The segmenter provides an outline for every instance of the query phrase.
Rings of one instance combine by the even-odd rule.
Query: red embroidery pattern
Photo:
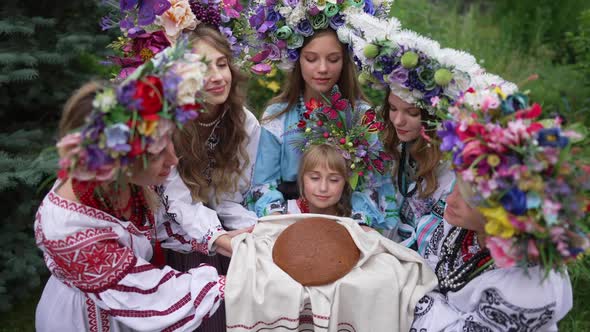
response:
[[[53,241],[49,240],[43,241],[48,253],[55,263],[53,274],[61,280],[69,282],[82,291],[97,293],[112,287],[120,281],[136,263],[137,259],[130,248],[121,246],[116,240],[119,236],[110,228],[102,229],[88,229],[69,236],[64,240]]]
[[[174,277],[175,277],[175,271],[170,271],[161,279],[155,287],[148,289],[142,289],[135,287],[121,285],[117,285],[112,288],[117,291],[134,293],[145,294],[150,294],[154,293],[158,290],[159,286],[163,284],[168,281]]]
[[[48,193],[47,198],[50,202],[61,208],[79,213],[87,216],[92,218],[106,221],[116,223],[127,229],[131,234],[137,235],[141,235],[146,236],[151,235],[151,228],[143,232],[136,228],[134,224],[130,222],[126,222],[127,226],[126,227],[121,224],[121,221],[106,213],[100,210],[94,208],[61,198],[52,191]]]
[[[158,268],[151,264],[144,264],[146,265],[136,266],[135,266],[129,270],[129,274],[134,274],[141,273],[152,270],[156,269]]]
[[[195,308],[198,308],[202,301],[208,293],[217,283],[215,282],[210,282],[205,285],[196,298],[193,305],[194,305]]]
[[[86,299],[87,311],[87,315],[89,326],[89,331],[92,332],[98,332],[98,326],[96,308],[94,302],[89,298]]]
[[[182,236],[173,232],[172,227],[170,222],[165,222],[164,224],[166,232],[168,237],[173,238],[177,241],[182,244],[190,244],[191,246],[191,250],[194,251],[200,252],[207,255],[209,254],[208,247],[207,243],[198,243],[198,241],[194,239],[192,239],[188,241]]]
[[[308,201],[302,198],[298,198],[296,201],[296,203],[301,213],[310,213]]]
[[[102,327],[102,331],[106,332],[110,331],[110,324],[109,320],[108,315],[104,310],[100,310],[101,322]]]
[[[165,316],[170,314],[178,310],[190,302],[191,298],[191,293],[187,294],[174,304],[165,310],[128,310],[114,309],[108,310],[108,313],[113,316],[115,316],[141,318],[157,316]]]
[[[223,300],[225,297],[225,290],[226,280],[226,276],[222,275],[220,275],[218,281],[219,286],[220,298]]]

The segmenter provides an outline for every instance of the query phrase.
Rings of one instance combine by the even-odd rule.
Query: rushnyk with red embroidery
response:
[[[43,251],[46,264],[52,274],[44,290],[36,312],[36,331],[129,331],[133,330],[168,331],[193,330],[216,311],[224,297],[225,277],[219,275],[213,267],[203,266],[181,273],[167,266],[161,268],[149,262],[157,253],[160,241],[173,250],[190,251],[202,248],[202,243],[187,236],[167,213],[154,188],[162,183],[178,161],[171,140],[171,133],[184,122],[196,117],[201,107],[196,98],[203,85],[202,79],[207,68],[196,54],[186,53],[183,43],[178,43],[138,69],[120,85],[88,83],[72,96],[66,105],[60,127],[62,139],[58,145],[61,158],[59,179],[40,205],[35,219],[35,236],[38,247]]]

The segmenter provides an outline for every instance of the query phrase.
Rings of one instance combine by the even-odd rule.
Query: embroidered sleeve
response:
[[[207,207],[200,202],[194,202],[188,188],[184,183],[175,169],[173,169],[164,186],[160,188],[159,193],[165,209],[165,217],[166,222],[158,230],[158,236],[162,235],[166,237],[167,241],[165,241],[163,246],[171,249],[185,251],[198,251],[208,254],[215,254],[212,250],[214,242],[219,236],[225,233],[220,221],[215,211]],[[190,247],[180,239],[182,238],[189,241]]]
[[[446,206],[446,198],[451,193],[455,180],[454,172],[448,167],[441,167],[441,171],[437,179],[438,183],[438,187],[434,194],[426,198],[415,198],[405,199],[400,207],[400,222],[397,233],[397,237],[400,243],[408,247],[416,248],[420,255],[424,256],[427,247],[433,234],[437,227],[443,220],[444,211]]]
[[[420,301],[416,308],[413,328],[417,331],[424,329],[428,331],[519,331],[557,331],[557,323],[572,308],[572,299],[571,286],[568,278],[555,272],[551,272],[547,278],[543,280],[543,272],[533,269],[527,272],[520,268],[512,268],[489,271],[472,280],[463,288],[455,292],[450,292],[445,296],[437,292],[431,292]]]
[[[217,272],[213,267],[205,266],[190,270],[188,273],[180,273],[168,267],[158,269],[140,257],[135,256],[131,248],[121,245],[118,241],[119,235],[111,228],[83,229],[60,240],[43,240],[42,247],[45,252],[46,261],[52,274],[67,285],[83,292],[108,314],[134,330],[163,330],[176,326],[188,329],[198,327],[203,319],[213,314],[220,304],[222,288]]]
[[[285,211],[286,205],[283,195],[276,189],[280,182],[281,156],[281,142],[275,135],[263,127],[261,132],[258,152],[254,171],[253,182],[253,186],[248,204],[258,217],[261,217],[279,211]]]
[[[363,224],[370,226],[376,229],[393,229],[397,226],[399,219],[398,209],[394,189],[390,181],[385,181],[386,177],[378,176],[382,179],[379,184],[372,187],[356,191],[352,193],[351,201],[352,205],[352,218]]]

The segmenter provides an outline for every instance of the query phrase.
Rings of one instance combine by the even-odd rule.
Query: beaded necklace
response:
[[[440,255],[440,260],[436,266],[435,271],[439,281],[439,289],[441,293],[445,294],[449,291],[456,291],[462,288],[471,280],[478,276],[485,271],[493,267],[493,261],[487,248],[481,249],[476,253],[469,252],[468,247],[475,245],[477,240],[474,232],[457,227],[453,227],[445,239],[441,248]],[[458,257],[461,251],[464,257]],[[458,258],[462,259],[457,263]]]
[[[399,167],[397,173],[397,183],[399,190],[403,197],[407,198],[413,196],[417,189],[421,185],[422,177],[419,177],[416,181],[414,188],[408,192],[409,189],[407,172],[405,168],[407,163],[411,164],[412,160],[407,161],[407,158],[409,158],[407,150],[407,145],[404,141],[402,144],[402,149],[400,158]]]
[[[208,185],[210,185],[212,181],[212,172],[215,167],[214,151],[216,147],[220,142],[220,138],[216,131],[218,128],[222,128],[219,125],[230,107],[226,106],[223,112],[214,125],[209,136],[206,141],[207,155],[208,160],[207,165],[203,171],[203,175],[206,180]]]

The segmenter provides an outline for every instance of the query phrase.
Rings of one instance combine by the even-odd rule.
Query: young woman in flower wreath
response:
[[[446,103],[459,97],[461,91],[473,84],[485,86],[504,83],[501,79],[484,73],[473,57],[468,54],[450,49],[443,49],[434,41],[407,30],[400,30],[399,22],[394,18],[383,20],[352,15],[350,26],[339,33],[349,41],[352,49],[362,67],[361,79],[367,83],[385,85],[387,89],[381,113],[383,119],[387,119],[382,135],[384,150],[393,157],[391,179],[395,186],[394,200],[399,210],[399,223],[396,229],[384,232],[387,237],[417,250],[426,259],[429,254],[427,250],[428,239],[436,232],[442,221],[446,196],[450,193],[455,177],[448,162],[444,162],[436,138],[436,123],[440,121],[440,114],[436,114],[433,104]]]
[[[290,146],[288,141],[301,134],[292,132],[305,124],[305,104],[313,98],[322,101],[324,95],[328,95],[334,86],[339,86],[342,97],[350,101],[355,111],[362,113],[370,108],[363,95],[356,74],[355,65],[346,45],[339,40],[336,31],[345,24],[349,13],[365,12],[369,15],[385,15],[389,4],[372,1],[345,0],[337,2],[291,1],[265,2],[261,1],[253,3],[249,17],[250,25],[256,32],[259,52],[251,59],[255,64],[251,70],[261,72],[270,68],[271,63],[283,68],[291,67],[281,94],[271,100],[261,117],[262,129],[258,154],[255,166],[253,182],[254,187],[249,206],[259,216],[286,212],[286,200],[298,198],[297,173],[302,155]],[[374,216],[353,204],[353,211],[363,223],[376,225],[383,224],[383,216]]]
[[[528,97],[521,93],[506,95],[500,90],[470,90],[447,110],[452,117],[443,123],[443,129],[437,133],[447,143],[443,148],[452,158],[457,177],[455,188],[447,200],[443,228],[440,237],[433,237],[428,245],[432,253],[429,262],[439,278],[439,288],[423,299],[418,307],[414,324],[415,330],[470,330],[501,331],[528,330],[557,331],[557,321],[563,318],[572,307],[572,291],[565,264],[576,261],[580,254],[589,250],[590,241],[584,231],[587,220],[587,193],[590,188],[590,175],[582,161],[570,158],[577,147],[573,144],[582,142],[582,135],[562,127],[560,119],[538,120],[542,110],[539,104],[529,105]]]
[[[177,161],[171,136],[176,127],[195,116],[199,109],[194,97],[201,87],[192,85],[188,101],[168,87],[172,84],[182,85],[189,76],[204,74],[196,56],[185,58],[182,49],[166,51],[166,57],[156,59],[152,67],[141,67],[119,86],[87,84],[71,97],[65,107],[60,126],[60,134],[65,135],[58,144],[60,155],[60,178],[42,202],[36,215],[35,234],[37,244],[44,253],[46,264],[52,274],[44,290],[36,311],[36,327],[38,331],[110,331],[194,329],[215,312],[224,296],[224,279],[213,267],[205,266],[180,273],[167,266],[161,268],[149,262],[161,263],[163,259],[160,244],[185,252],[199,247],[198,241],[189,237],[183,229],[166,215],[154,187],[163,183]]]
[[[198,251],[184,254],[170,250],[167,255],[167,264],[180,271],[187,271],[204,263],[214,266],[222,273],[226,273],[230,258],[214,254],[218,252],[226,256],[231,256],[231,245],[226,236],[219,238],[228,231],[251,228],[257,221],[256,215],[241,205],[250,186],[250,180],[258,146],[260,127],[256,117],[244,107],[245,97],[242,87],[245,79],[242,73],[235,67],[229,43],[218,31],[208,26],[201,25],[187,35],[192,46],[206,57],[208,69],[203,95],[205,103],[206,112],[201,113],[197,119],[188,122],[174,135],[174,143],[180,162],[172,171],[164,185],[164,195],[169,215],[192,237],[197,238],[205,245],[199,247]],[[225,330],[225,318],[223,307],[200,329],[210,331]]]

